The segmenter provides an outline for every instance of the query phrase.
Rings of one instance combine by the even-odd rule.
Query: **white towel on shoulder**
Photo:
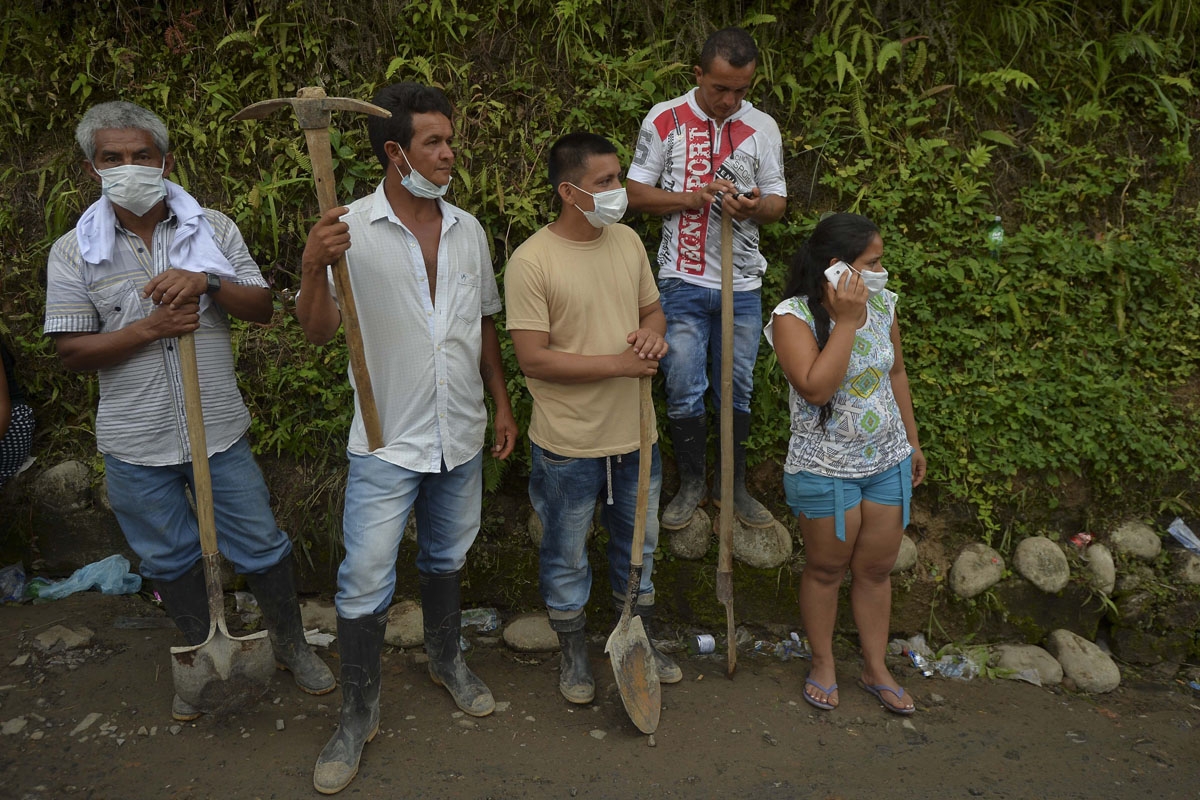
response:
[[[191,271],[212,273],[231,280],[236,279],[236,270],[217,245],[214,231],[198,202],[178,184],[166,180],[166,200],[179,221],[168,252],[169,265]],[[101,197],[84,212],[76,226],[75,231],[82,259],[89,264],[99,264],[111,260],[115,241],[116,218],[112,203],[107,197]],[[202,296],[200,305],[205,306],[206,298]]]

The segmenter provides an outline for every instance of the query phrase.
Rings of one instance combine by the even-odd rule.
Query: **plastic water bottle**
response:
[[[987,231],[986,236],[990,254],[992,258],[998,260],[1005,236],[1000,216],[996,215]]]

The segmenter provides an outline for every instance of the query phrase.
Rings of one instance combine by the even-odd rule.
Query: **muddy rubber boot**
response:
[[[734,438],[734,484],[733,491],[735,516],[747,527],[764,528],[769,527],[775,523],[775,518],[767,508],[750,495],[745,485],[746,467],[746,456],[745,443],[749,435],[750,415],[735,411],[733,416]],[[715,505],[720,508],[720,471],[718,470],[714,483]]]
[[[363,748],[378,733],[380,717],[381,653],[388,614],[386,610],[379,614],[348,620],[339,615],[337,620],[338,644],[341,662],[342,703],[338,728],[319,755],[313,773],[313,788],[324,794],[333,794],[345,788],[357,774]]]
[[[434,683],[447,689],[459,709],[472,716],[481,717],[491,714],[496,706],[490,689],[467,666],[459,644],[461,615],[460,600],[460,573],[434,574],[421,572],[419,576],[424,624],[425,647],[429,658],[429,673]]]
[[[330,669],[312,650],[306,641],[295,587],[294,570],[290,554],[278,564],[262,573],[244,575],[258,603],[269,635],[278,668],[290,671],[296,683],[304,692],[315,695],[322,695],[332,691],[337,684]]]
[[[196,646],[204,643],[208,637],[210,622],[207,593],[202,561],[198,560],[184,575],[173,581],[154,580],[153,585],[161,598],[167,612],[183,635],[188,646]],[[197,719],[203,712],[191,705],[175,694],[172,701],[172,716],[176,721],[185,722]]]
[[[551,618],[550,623],[552,629],[556,632],[561,648],[561,662],[559,682],[559,690],[565,699],[574,704],[586,704],[593,701],[595,694],[595,685],[588,657],[586,635],[586,614],[582,612],[576,617],[564,620]]]
[[[696,509],[705,499],[707,494],[706,475],[706,462],[707,434],[706,417],[702,416],[668,421],[674,450],[676,467],[680,481],[679,490],[666,506],[661,515],[660,526],[667,529],[676,530],[686,527],[691,520]]]
[[[638,602],[633,608],[633,615],[641,618],[649,646],[654,659],[660,683],[671,684],[681,682],[683,675],[681,668],[667,655],[658,650],[653,639],[653,621],[656,611],[654,604],[649,604]],[[624,607],[623,600],[614,599],[614,606],[616,610],[616,617],[618,624]]]

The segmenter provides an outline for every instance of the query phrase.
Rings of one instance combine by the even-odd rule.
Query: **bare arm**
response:
[[[815,337],[807,322],[789,314],[774,316],[774,344],[779,363],[789,382],[806,401],[820,407],[831,399],[845,378],[857,330],[865,320],[867,292],[859,277],[851,273],[843,277],[841,289],[835,292],[830,285],[826,286],[826,307],[832,307],[840,323],[834,326],[823,350],[819,349]]]
[[[93,333],[64,333],[54,334],[56,350],[66,368],[77,371],[88,371],[109,367],[124,362],[145,345],[163,338],[177,337],[184,333],[194,331],[199,327],[199,305],[193,301],[176,307],[166,304],[157,306],[150,315],[116,331]]]
[[[914,487],[920,484],[925,477],[927,465],[920,444],[911,395],[910,387],[903,358],[898,323],[893,320],[890,336],[894,350],[894,362],[889,374],[895,398],[905,429],[908,441],[913,448],[912,461],[912,483]]]
[[[749,195],[730,196],[726,200],[734,218],[740,220],[750,219],[760,225],[770,224],[781,219],[786,210],[786,198],[775,194],[762,196],[758,188],[754,188]]]
[[[685,210],[702,208],[712,202],[719,193],[737,191],[732,183],[724,179],[717,179],[695,191],[675,192],[647,185],[631,179],[625,182],[630,211],[662,216]]]
[[[333,338],[341,323],[340,312],[329,289],[327,268],[350,248],[349,226],[339,218],[349,210],[345,207],[338,207],[326,212],[310,231],[302,257],[300,294],[297,299],[297,316],[309,342],[315,344],[325,344]]]
[[[632,346],[617,355],[584,355],[551,350],[549,346],[549,336],[548,332],[529,330],[509,330],[522,372],[529,378],[564,384],[588,383],[615,377],[639,377],[656,375],[659,361],[654,358],[642,358]]]
[[[482,347],[480,369],[480,375],[495,404],[494,435],[492,454],[495,458],[503,460],[513,451],[519,434],[508,394],[498,336],[493,316],[483,316],[481,320],[481,331]]]

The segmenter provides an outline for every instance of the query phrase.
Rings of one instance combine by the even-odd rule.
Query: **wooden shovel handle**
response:
[[[631,547],[631,575],[636,570],[640,578],[640,573],[643,561],[643,549],[645,537],[652,459],[652,439],[656,426],[656,421],[651,392],[653,380],[649,377],[641,377],[639,381],[639,415],[640,427],[639,468],[634,529]]]
[[[732,217],[730,211],[723,206],[721,234],[721,338],[722,346],[720,385],[720,446],[721,504],[719,516],[719,549],[718,572],[732,572],[733,484],[733,327],[733,296]]]
[[[202,552],[206,557],[217,553],[217,542],[213,508],[212,487],[208,457],[194,335],[189,332],[179,337],[177,342],[184,393],[185,410],[194,482],[194,495]]]
[[[354,377],[356,394],[367,440],[368,449],[373,451],[383,446],[381,424],[365,357],[363,341],[345,256],[341,255],[333,266],[333,276],[347,342],[351,372]],[[337,206],[329,134],[328,128],[305,129],[305,133],[321,214]]]

